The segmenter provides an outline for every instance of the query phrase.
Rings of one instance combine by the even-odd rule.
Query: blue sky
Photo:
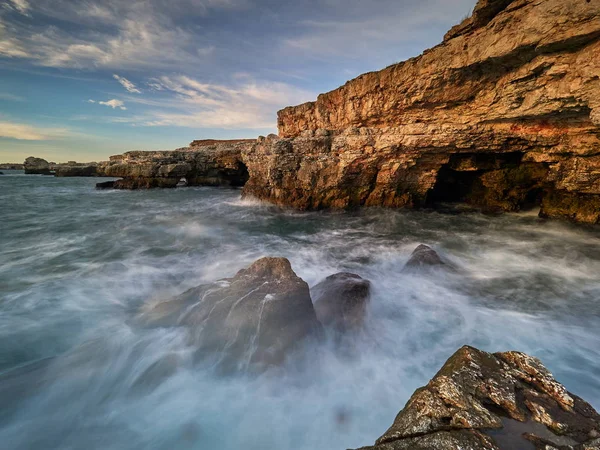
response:
[[[81,161],[104,160],[110,155],[131,150],[173,149],[184,146],[194,139],[213,138],[252,138],[276,131],[276,113],[280,108],[308,101],[358,75],[414,56],[440,42],[445,32],[473,10],[474,0],[227,0],[0,0],[0,162],[18,162],[33,154],[55,161],[77,160]]]

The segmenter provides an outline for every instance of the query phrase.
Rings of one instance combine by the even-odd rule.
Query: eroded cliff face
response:
[[[109,161],[98,164],[97,172],[102,176],[113,177],[122,177],[116,183],[105,186],[123,189],[141,189],[159,187],[176,187],[183,178],[187,186],[243,186],[248,178],[248,172],[241,158],[242,151],[254,144],[254,140],[219,141],[211,140],[209,141],[194,141],[187,147],[172,151],[134,151],[111,157]]]
[[[446,34],[444,42],[419,57],[355,79],[312,102],[278,112],[279,137],[272,135],[243,150],[243,158],[250,175],[244,194],[303,209],[338,208],[357,206],[421,207],[447,201],[465,201],[489,210],[517,211],[528,206],[541,205],[543,216],[568,218],[581,222],[600,223],[600,2],[593,0],[480,0],[472,16]]]

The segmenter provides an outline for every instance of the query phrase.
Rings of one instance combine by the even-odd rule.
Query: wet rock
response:
[[[437,252],[427,245],[421,244],[413,252],[409,260],[405,265],[402,271],[407,272],[416,271],[428,268],[437,267],[447,267],[446,263],[442,261]]]
[[[379,438],[375,446],[364,448],[373,450],[444,449],[500,450],[508,448],[521,449],[567,449],[580,450],[596,448],[600,429],[600,416],[589,404],[565,389],[538,360],[522,353],[512,352],[490,354],[471,347],[463,347],[449,359],[428,385],[416,391],[385,434]]]
[[[32,157],[28,157],[24,162],[24,166],[25,174],[35,174],[50,175],[51,171],[49,162],[41,158]]]
[[[358,329],[363,325],[366,314],[366,309],[370,296],[371,283],[357,275],[349,273],[339,273],[330,276],[312,288],[311,293],[317,318],[325,326],[341,332]]]
[[[263,258],[238,273],[234,277],[194,288],[173,299],[145,308],[140,319],[147,325],[168,327],[177,326],[188,328],[192,342],[198,349],[198,355],[226,371],[248,370],[259,370],[282,363],[287,354],[309,337],[320,335],[322,328],[316,317],[311,300],[308,285],[294,273],[288,260],[284,258]]]
[[[115,181],[108,181],[104,182],[96,183],[96,189],[102,190],[103,189],[113,189],[115,184]]]

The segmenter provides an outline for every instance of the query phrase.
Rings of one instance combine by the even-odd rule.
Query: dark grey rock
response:
[[[234,277],[194,288],[169,301],[162,302],[145,309],[140,320],[147,325],[169,327],[175,326],[186,327],[190,332],[191,341],[198,349],[200,358],[209,360],[226,371],[262,370],[270,366],[281,364],[288,353],[310,336],[319,336],[323,329],[316,317],[309,293],[308,285],[294,273],[288,260],[284,258],[264,258],[257,261],[248,268],[240,271]]]
[[[359,328],[363,325],[366,314],[366,309],[370,296],[371,283],[355,274],[347,273],[340,273],[329,276],[311,289],[311,294],[318,320],[325,326],[343,332]]]

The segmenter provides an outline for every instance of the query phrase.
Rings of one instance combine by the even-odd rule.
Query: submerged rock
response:
[[[349,273],[339,273],[330,276],[312,288],[311,293],[317,318],[325,326],[343,332],[359,328],[363,325],[366,314],[366,309],[370,296],[371,283],[357,275]]]
[[[557,449],[590,450],[600,448],[600,415],[586,402],[566,390],[538,360],[522,353],[512,352],[490,354],[471,347],[463,347],[449,359],[428,385],[417,390],[386,433],[378,439],[376,445],[364,449],[379,450],[426,450],[466,449],[477,450],[528,449],[544,450]]]
[[[193,343],[198,347],[200,358],[207,358],[226,370],[259,370],[282,363],[287,354],[306,338],[319,335],[322,328],[316,317],[311,300],[308,285],[294,273],[288,260],[284,258],[262,258],[233,277],[191,289],[175,298],[146,308],[141,317],[142,321],[148,325],[169,327],[178,326],[189,328]]]
[[[405,272],[417,271],[420,269],[435,267],[448,266],[441,259],[436,251],[427,245],[421,244],[413,251],[409,260],[405,265],[402,271]]]
[[[49,175],[51,174],[50,163],[44,159],[40,158],[32,157],[28,157],[24,163],[24,168],[25,174],[36,174]]]

